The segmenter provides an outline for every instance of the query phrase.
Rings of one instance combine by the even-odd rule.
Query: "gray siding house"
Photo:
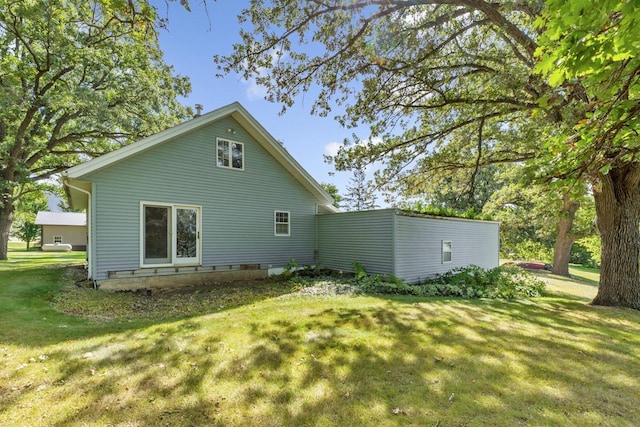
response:
[[[467,266],[473,264],[488,269],[499,266],[499,222],[439,217],[412,213],[394,209],[382,209],[377,210],[320,215],[318,219],[319,238],[318,264],[336,270],[351,271],[353,261],[361,262],[369,273],[394,275],[409,283],[414,283],[437,274],[446,272],[454,268]]]
[[[386,273],[412,280],[468,263],[489,267],[498,265],[497,223],[471,222],[429,219],[436,227],[432,231],[426,218],[407,217],[392,209],[353,213],[337,214],[331,197],[239,103],[233,103],[65,171],[63,177],[71,207],[86,209],[89,234],[87,246],[88,274],[96,285],[105,289],[140,288],[229,280],[244,277],[261,277],[282,271],[292,257],[300,264],[320,265],[337,270],[350,270],[353,260],[363,262],[370,273]],[[450,261],[440,264],[440,249],[448,241],[452,247]]]
[[[89,228],[88,259],[89,276],[100,285],[129,287],[131,278],[148,278],[135,282],[143,287],[159,283],[158,276],[181,274],[184,282],[192,280],[187,274],[196,273],[201,280],[203,273],[238,272],[260,274],[269,270],[282,269],[293,257],[301,264],[314,264],[316,248],[316,214],[335,211],[332,198],[240,104],[233,103],[75,167],[68,169],[63,175],[71,205],[86,208]]]

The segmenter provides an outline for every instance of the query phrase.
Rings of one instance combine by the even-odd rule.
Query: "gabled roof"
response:
[[[87,197],[91,187],[82,178],[88,174],[109,166],[131,156],[150,149],[155,146],[229,116],[235,119],[243,128],[317,199],[322,210],[330,212],[338,211],[333,207],[333,199],[260,123],[238,102],[235,102],[195,118],[111,152],[69,169],[62,173],[64,182],[67,186],[71,205],[75,207],[86,207]]]
[[[35,224],[40,225],[50,225],[73,226],[86,226],[86,213],[58,212],[38,211]]]

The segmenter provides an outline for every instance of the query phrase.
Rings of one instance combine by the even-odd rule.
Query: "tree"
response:
[[[480,168],[476,171],[469,169],[458,168],[450,170],[446,169],[443,170],[434,165],[431,169],[420,174],[413,174],[398,182],[387,182],[385,189],[386,199],[393,205],[400,205],[414,201],[431,206],[451,209],[460,212],[471,211],[480,213],[486,203],[490,201],[493,194],[500,189],[503,184],[500,178],[502,168],[496,165],[488,165]]]
[[[539,53],[541,57],[537,70],[547,76],[551,84],[580,99],[584,112],[578,117],[570,135],[550,139],[540,157],[546,166],[564,178],[587,176],[592,185],[602,245],[600,286],[594,304],[630,307],[640,309],[640,235],[639,231],[640,207],[640,91],[640,57],[636,46],[639,35],[640,11],[633,2],[607,0],[596,2],[566,2],[550,0],[539,22],[546,29],[540,40]],[[551,157],[560,153],[564,154],[560,161]]]
[[[380,161],[384,168],[376,178],[387,181],[420,174],[423,166],[437,153],[447,153],[451,165],[467,168],[510,162],[530,164],[533,176],[550,181],[588,182],[595,187],[599,229],[603,239],[602,269],[599,296],[594,303],[640,308],[638,213],[640,206],[640,166],[637,162],[638,137],[634,137],[638,122],[637,82],[638,72],[635,44],[639,11],[629,2],[603,1],[583,16],[593,3],[550,0],[548,8],[540,1],[512,2],[491,2],[484,0],[355,1],[295,2],[276,0],[270,2],[254,1],[240,18],[252,26],[241,30],[242,43],[235,45],[233,54],[215,57],[222,71],[237,71],[247,78],[254,77],[267,89],[267,99],[283,104],[283,110],[292,105],[297,95],[317,84],[320,88],[311,112],[327,116],[336,106],[344,109],[336,118],[346,126],[365,124],[383,141],[377,145],[346,144],[336,158],[336,167],[347,169],[358,161]],[[566,52],[570,55],[557,72],[552,71]],[[324,49],[305,49],[306,44],[312,42]],[[475,157],[464,156],[475,146]]]
[[[35,222],[37,213],[48,209],[48,203],[45,191],[52,188],[47,184],[41,184],[37,185],[31,183],[21,186],[20,191],[16,196],[15,211],[14,234],[26,243],[27,251],[30,247],[30,243],[39,237],[41,229]]]
[[[334,207],[339,209],[342,198],[337,187],[333,184],[329,183],[321,183],[322,188],[333,197],[334,200],[333,205]]]
[[[15,235],[23,241],[26,242],[26,249],[29,250],[30,248],[30,243],[35,240],[40,236],[40,227],[34,223],[29,221],[25,221],[17,220],[18,224]]]
[[[342,199],[347,210],[357,211],[373,209],[377,207],[375,203],[376,198],[374,188],[372,188],[371,183],[367,181],[366,176],[365,165],[359,165],[353,168],[353,175],[350,179],[346,189],[347,191]]]
[[[0,259],[7,260],[7,242],[22,187],[48,178],[71,166],[129,143],[134,140],[159,131],[187,117],[191,113],[177,102],[177,96],[188,94],[189,80],[173,75],[172,69],[163,62],[155,28],[156,11],[144,1],[26,0],[12,1],[0,0]]]

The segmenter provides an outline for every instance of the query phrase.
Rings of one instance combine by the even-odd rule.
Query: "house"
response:
[[[86,250],[87,244],[87,226],[85,213],[57,212],[39,211],[37,214],[35,224],[41,226],[41,247],[45,250],[47,247],[66,246],[73,250],[82,251]]]
[[[333,199],[239,103],[233,103],[65,171],[63,177],[71,206],[86,209],[89,230],[88,255],[88,275],[98,285],[106,288],[157,286],[175,279],[163,279],[162,276],[180,274],[180,283],[202,280],[228,280],[235,277],[259,277],[279,271],[293,258],[302,265],[316,263],[316,217],[318,213],[334,212]]]
[[[330,218],[354,218],[352,224],[378,214],[391,223],[379,228],[368,228],[352,238],[366,239],[387,233],[398,233],[398,214],[391,210],[355,215],[337,213],[331,197],[239,103],[233,103],[65,171],[63,178],[71,206],[86,209],[89,234],[87,249],[89,277],[102,289],[141,288],[263,277],[280,272],[294,258],[299,265],[314,265],[319,263],[328,268],[349,269],[354,260],[364,261],[370,272],[378,272],[376,259],[359,259],[365,253],[342,251],[339,257],[324,252],[338,250],[340,220]],[[450,267],[461,261],[462,247],[451,237],[453,247]],[[492,223],[489,227],[491,235],[489,251],[495,251],[495,266],[498,252],[493,243],[497,238],[497,227]],[[388,252],[389,258],[379,272],[394,273],[398,268],[382,268],[389,259],[393,263],[407,261]],[[384,258],[386,249],[380,248],[380,255]],[[391,241],[392,247],[398,247],[397,241]],[[450,222],[454,228],[461,222]],[[473,256],[464,261],[474,262]]]

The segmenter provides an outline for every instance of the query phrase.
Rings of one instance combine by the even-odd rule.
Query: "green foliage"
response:
[[[26,182],[19,186],[17,189],[15,200],[15,217],[19,220],[34,222],[38,211],[48,211],[48,200],[46,194],[47,191],[51,191],[55,186],[48,183],[40,183]]]
[[[538,40],[539,46],[536,53],[540,58],[534,70],[547,78],[551,86],[564,88],[566,98],[580,99],[581,104],[568,135],[556,135],[545,144],[541,157],[558,173],[575,175],[586,172],[594,177],[607,174],[612,170],[638,161],[640,119],[638,113],[638,102],[640,98],[640,59],[637,42],[639,34],[640,10],[634,2],[609,0],[595,2],[547,0],[545,10],[536,22],[538,28],[544,30]]]
[[[602,251],[600,236],[598,235],[594,235],[585,237],[577,241],[574,245],[579,247],[577,248],[584,248],[584,251],[588,254],[588,258],[585,256],[587,260],[585,266],[594,267],[600,267],[601,257],[601,249]]]
[[[453,269],[444,274],[438,275],[418,285],[410,285],[393,276],[379,275],[367,275],[363,268],[358,270],[355,283],[367,293],[408,295],[432,297],[493,298],[508,299],[538,297],[544,295],[545,283],[519,267],[511,265],[504,265],[487,271],[477,266],[471,266]]]
[[[538,82],[528,78],[535,44],[528,36],[533,28],[533,18],[515,4],[480,2],[473,6],[463,1],[442,4],[434,1],[394,3],[294,2],[279,0],[274,2],[256,1],[242,13],[242,43],[235,44],[233,54],[214,57],[223,72],[235,71],[247,78],[255,77],[267,90],[269,99],[289,108],[301,93],[315,84],[320,88],[311,111],[320,115],[334,114],[337,106],[343,106],[337,118],[345,126],[368,125],[371,132],[364,140],[355,135],[332,159],[339,170],[350,170],[362,163],[379,162],[384,167],[376,176],[377,187],[405,182],[415,196],[436,171],[454,172],[466,169],[459,182],[475,182],[467,187],[469,198],[483,197],[478,184],[491,182],[479,176],[490,171],[488,165],[509,160],[520,161],[532,154],[541,138],[544,122],[533,120],[530,113],[537,103]],[[322,49],[305,49],[311,41]],[[516,34],[513,23],[523,30]],[[466,21],[459,19],[464,9]],[[268,77],[261,72],[269,69]]]
[[[287,277],[291,276],[291,275],[296,273],[299,267],[299,265],[296,259],[294,258],[290,258],[287,264],[284,269],[284,276]]]
[[[543,295],[546,284],[536,277],[519,267],[511,265],[504,265],[490,270],[485,270],[476,266],[454,269],[425,282],[425,286],[431,287],[442,296],[459,296],[469,298],[497,298],[510,299],[526,297],[538,297]]]
[[[31,242],[37,239],[40,235],[40,231],[41,227],[29,221],[19,221],[15,234],[20,240],[26,243],[28,250]]]
[[[481,213],[473,208],[470,208],[464,211],[458,211],[453,208],[440,206],[428,205],[423,204],[420,200],[412,203],[407,203],[401,206],[401,209],[406,211],[429,215],[448,217],[487,220],[492,220],[491,215]]]
[[[553,247],[543,242],[531,240],[522,240],[512,244],[511,246],[501,248],[502,254],[507,258],[519,260],[538,261],[551,263],[553,259]]]
[[[583,265],[583,266],[593,268],[597,268],[599,267],[598,263],[594,260],[592,255],[590,251],[583,244],[575,242],[571,248],[570,261],[571,263]]]
[[[333,197],[334,201],[333,206],[337,208],[340,208],[340,203],[342,199],[342,197],[339,193],[339,191],[337,187],[333,184],[329,183],[321,183],[322,188]]]
[[[357,261],[353,261],[352,265],[354,269],[355,277],[357,281],[360,281],[368,277],[368,274],[364,266],[361,262]]]
[[[47,179],[69,167],[112,150],[176,124],[190,115],[190,111],[178,102],[178,97],[186,95],[190,89],[188,79],[174,75],[173,69],[163,61],[155,27],[157,14],[146,1],[25,0],[13,1],[0,0],[0,161],[0,216],[3,224],[9,225],[15,204],[23,195],[23,187]],[[6,254],[0,249],[0,258],[6,259]]]
[[[343,206],[348,210],[357,211],[373,209],[378,207],[375,202],[376,200],[374,185],[366,179],[365,165],[361,162],[358,162],[358,164],[352,168],[353,175],[350,179],[346,189],[346,193],[342,198]]]

